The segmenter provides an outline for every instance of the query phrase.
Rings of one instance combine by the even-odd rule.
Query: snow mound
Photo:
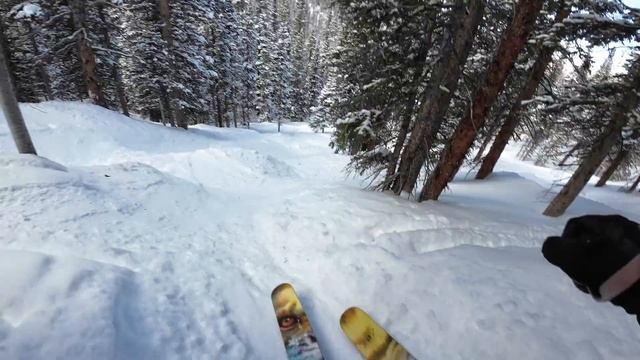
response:
[[[129,270],[86,260],[51,256],[33,252],[2,250],[0,254],[0,281],[2,288],[0,300],[0,353],[4,359],[86,359],[91,358],[116,359],[151,358],[154,349],[148,341],[148,335],[151,331],[143,307],[149,307],[148,303],[142,306],[135,274]]]
[[[241,145],[223,141],[234,138],[219,129],[200,124],[194,134],[185,131],[139,120],[134,120],[103,108],[81,103],[48,102],[39,104],[28,104],[21,106],[40,155],[70,165],[83,166],[107,165],[128,162],[144,163],[187,180],[212,188],[224,187],[228,184],[251,185],[257,186],[275,178],[294,178],[298,176],[295,169],[277,157],[251,148],[247,149]],[[15,151],[10,141],[0,141],[0,153]],[[241,139],[256,132],[236,128],[234,134]],[[3,121],[0,125],[0,135],[8,136],[8,129]],[[218,146],[221,139],[224,146]],[[263,129],[269,129],[268,123]]]
[[[0,154],[0,188],[27,186],[30,184],[43,181],[50,183],[61,183],[68,182],[72,177],[67,173],[67,169],[61,165],[45,158],[29,155],[19,156],[21,157],[9,156]]]

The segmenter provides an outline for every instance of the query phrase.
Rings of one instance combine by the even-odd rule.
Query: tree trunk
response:
[[[402,120],[396,141],[394,145],[394,149],[388,164],[384,182],[383,181],[382,190],[389,190],[393,184],[396,175],[396,171],[402,150],[404,149],[405,142],[408,134],[416,104],[417,96],[420,94],[416,91],[407,94],[407,101],[404,107],[405,111],[402,115]],[[426,37],[423,43],[421,44],[420,49],[415,58],[423,62],[433,45],[432,37],[433,31],[433,25],[430,21],[426,27]],[[418,84],[424,76],[422,66],[413,74],[411,82],[414,86]],[[321,129],[323,134],[325,130],[324,126]]]
[[[116,93],[120,107],[122,113],[126,116],[130,116],[129,111],[127,99],[123,82],[122,77],[119,70],[119,66],[116,59],[116,63],[112,64],[112,70],[111,75],[115,83]],[[100,3],[97,3],[98,16],[104,25],[103,39],[107,48],[111,50],[113,48],[109,32],[107,26],[107,20],[106,15],[104,11],[104,4]]]
[[[182,128],[186,130],[188,129],[188,121],[184,112],[182,108],[178,105],[176,105],[174,110],[176,126]]]
[[[174,43],[172,26],[171,21],[171,11],[169,3],[169,0],[157,0],[158,11],[162,21],[161,34],[163,39],[167,44],[168,53],[170,54],[170,64],[173,69],[175,66],[173,59],[174,49]],[[175,88],[170,86],[167,95],[170,94],[171,98],[168,102],[168,104],[172,105],[172,112],[174,124],[185,129],[188,129],[188,123],[182,108],[178,103],[179,95]]]
[[[619,166],[625,159],[628,156],[629,152],[628,150],[622,150],[622,148],[603,173],[595,186],[600,187],[604,186],[614,173]]]
[[[160,100],[161,108],[163,115],[163,122],[166,121],[173,127],[176,126],[173,113],[171,107],[167,89],[164,85],[160,85]]]
[[[158,101],[160,109],[160,113],[161,117],[160,119],[162,124],[165,125],[166,125],[167,121],[166,119],[165,108],[162,99],[159,98]]]
[[[121,110],[123,114],[129,118],[130,114],[128,104],[123,82],[122,77],[117,67],[114,67],[112,71],[112,75],[116,83],[116,91]]]
[[[639,175],[634,182],[626,191],[627,193],[631,193],[632,192],[637,188],[640,183],[640,175]]]
[[[496,99],[513,67],[516,60],[527,40],[542,6],[544,0],[520,0],[516,7],[515,14],[511,23],[502,35],[501,41],[492,61],[487,70],[482,84],[478,89],[472,102],[471,109],[467,110],[457,127],[449,144],[442,153],[438,164],[431,174],[419,197],[419,202],[426,199],[437,200],[448,183],[457,172],[474,140],[478,128],[482,127],[489,109]]]
[[[612,147],[619,139],[622,129],[627,123],[629,118],[628,113],[638,105],[638,100],[639,96],[635,89],[640,88],[640,57],[638,57],[630,67],[631,71],[635,71],[630,85],[631,87],[626,91],[622,100],[617,106],[614,112],[610,123],[606,131],[595,143],[591,149],[589,154],[585,157],[570,179],[555,198],[551,202],[546,209],[543,214],[547,216],[556,217],[562,215],[575,199],[602,162]]]
[[[224,96],[223,109],[223,114],[225,121],[226,127],[229,128],[230,128],[230,120],[228,114],[228,96],[226,95]]]
[[[246,107],[244,103],[243,103],[241,107],[242,113],[242,120],[245,125],[246,125],[248,129],[250,126],[248,119],[246,115]]]
[[[223,119],[222,108],[220,97],[219,95],[216,95],[215,100],[216,98],[216,102],[217,118],[218,125],[220,128],[224,127],[224,123]]]
[[[520,112],[523,108],[522,102],[533,98],[544,76],[546,69],[552,60],[552,56],[555,51],[555,47],[546,47],[542,45],[542,47],[534,64],[529,73],[526,83],[515,102],[513,104],[508,115],[495,139],[491,148],[485,157],[475,179],[484,179],[492,173],[496,164],[514,133],[520,121]],[[570,9],[562,7],[555,16],[554,24],[560,24],[569,15]]]
[[[236,128],[238,127],[237,120],[238,115],[237,112],[237,106],[235,102],[232,102],[232,108],[233,120],[234,128]]]
[[[97,65],[95,53],[88,40],[85,20],[86,16],[86,4],[84,0],[70,0],[69,3],[72,15],[74,28],[76,32],[78,50],[81,66],[85,81],[88,94],[94,104],[107,108],[106,100],[103,93],[101,83],[97,73]]]
[[[173,49],[173,40],[171,20],[171,12],[169,2],[169,0],[157,0],[158,9],[162,22],[161,32],[163,40],[165,40],[170,51],[174,50]]]
[[[483,158],[484,152],[486,148],[494,137],[495,133],[497,129],[497,121],[487,132],[487,133],[480,146],[477,153],[472,162],[475,164],[480,163]]]
[[[399,158],[405,142],[409,127],[411,123],[412,112],[413,108],[411,111],[409,109],[404,115],[396,140],[391,158],[388,165],[383,186],[383,190],[388,190],[391,186],[393,182],[395,175],[397,164]],[[324,127],[322,127],[322,133],[324,133]]]
[[[422,167],[428,155],[434,139],[440,129],[442,122],[450,104],[451,99],[455,92],[467,58],[472,46],[474,37],[484,12],[484,0],[470,0],[466,7],[463,1],[457,0],[454,18],[455,25],[453,29],[446,31],[441,48],[441,55],[436,64],[429,82],[430,86],[418,112],[415,125],[409,141],[402,154],[393,186],[394,193],[400,195],[403,191],[408,193],[412,192]]]
[[[11,133],[19,153],[37,155],[35,148],[32,142],[17,101],[13,87],[11,83],[10,76],[5,55],[4,45],[0,40],[0,105],[2,109]]]

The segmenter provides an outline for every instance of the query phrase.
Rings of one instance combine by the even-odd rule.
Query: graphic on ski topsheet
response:
[[[370,360],[415,360],[415,358],[401,345],[392,337],[365,312],[359,308],[355,307],[351,307],[342,314],[340,321],[341,328],[346,335],[365,359]]]
[[[287,354],[289,360],[322,360],[323,358],[316,338],[308,318],[301,304],[293,287],[289,284],[285,283],[278,286],[274,289],[271,295],[274,309]]]

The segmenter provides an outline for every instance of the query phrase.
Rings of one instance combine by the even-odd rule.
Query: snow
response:
[[[297,289],[328,359],[358,359],[357,353],[341,333],[337,319],[346,308],[357,305],[368,311],[419,359],[631,359],[640,352],[640,337],[635,319],[611,304],[599,304],[576,289],[561,271],[545,262],[538,249],[546,236],[559,233],[567,217],[585,213],[621,213],[639,221],[638,194],[622,194],[614,185],[599,189],[589,186],[566,216],[555,220],[540,215],[550,198],[551,184],[569,177],[567,173],[516,160],[517,147],[509,147],[494,175],[485,181],[475,181],[468,169],[461,172],[440,202],[418,203],[391,195],[363,190],[361,180],[342,173],[349,157],[334,154],[328,145],[330,134],[315,134],[303,123],[282,124],[283,133],[276,133],[277,124],[252,124],[252,129],[222,129],[201,125],[186,131],[128,118],[94,106],[78,103],[53,102],[21,106],[36,146],[43,158],[16,154],[4,121],[0,119],[0,359],[285,359],[284,352],[268,294],[281,282],[291,282]]]
[[[17,19],[21,19],[34,17],[42,15],[42,10],[40,5],[27,2],[23,2],[12,9],[10,12]]]

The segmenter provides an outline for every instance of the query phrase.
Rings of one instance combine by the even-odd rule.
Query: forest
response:
[[[9,359],[461,359],[637,359],[640,352],[640,37],[640,0],[0,0],[0,360]]]
[[[595,173],[601,177],[597,186],[604,186],[608,180],[628,181],[625,191],[633,192],[640,182],[640,10],[621,0],[518,0],[378,0],[374,1],[238,0],[0,0],[0,45],[18,101],[31,103],[52,100],[85,101],[129,115],[180,128],[202,123],[223,127],[250,126],[250,122],[276,122],[307,121],[317,131],[331,130],[333,150],[350,155],[349,171],[368,177],[368,188],[422,201],[437,200],[463,165],[477,168],[476,180],[488,178],[510,140],[523,143],[520,157],[544,165],[570,169],[573,173],[543,213],[550,217],[562,215]],[[599,63],[593,55],[597,49],[608,51],[608,57]]]

